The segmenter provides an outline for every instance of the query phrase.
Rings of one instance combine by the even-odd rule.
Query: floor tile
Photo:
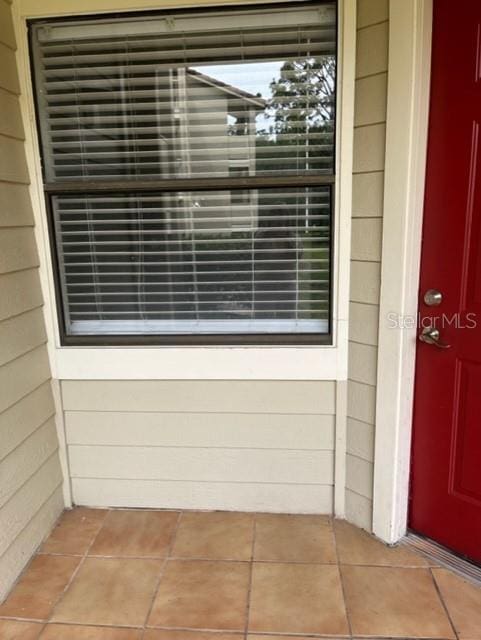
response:
[[[343,599],[338,566],[318,565],[255,563],[253,569],[249,623],[249,632],[264,632],[306,634],[348,634],[348,628]]]
[[[143,626],[150,607],[162,565],[160,560],[135,559],[87,558],[82,566],[64,597],[54,611],[52,621],[91,625]]]
[[[458,634],[459,640],[480,640],[481,636],[481,587],[476,586],[462,579],[448,570],[439,568],[432,570],[443,599],[455,628]]]
[[[347,607],[351,622],[353,635],[369,635],[385,637],[420,638],[455,638],[452,629],[437,592],[429,570],[402,568],[345,566],[341,568]]]
[[[155,630],[151,629],[146,631],[143,640],[244,640],[244,634],[215,632],[185,631],[161,630]]]
[[[116,510],[110,511],[88,555],[131,557],[161,557],[165,556],[172,539],[178,519],[178,513],[174,512],[131,510]]]
[[[41,548],[41,553],[51,553],[81,555],[85,553],[92,542],[108,512],[107,510],[99,509],[92,509],[79,507],[64,512],[56,526],[49,537]]]
[[[423,557],[403,546],[391,547],[385,545],[366,532],[344,521],[335,520],[334,527],[340,564],[370,565],[411,567],[427,567],[430,563]]]
[[[304,636],[298,635],[294,636],[284,635],[277,635],[247,634],[247,640],[313,640],[311,636]],[[329,637],[323,635],[321,640],[340,640],[344,636],[335,636]]]
[[[48,619],[54,606],[66,587],[82,558],[75,557],[39,555],[34,558],[17,585],[6,600],[0,607],[0,616],[4,616],[44,620]]]
[[[112,628],[89,626],[78,626],[58,624],[48,624],[45,628],[39,640],[141,640],[142,636],[142,630],[138,629],[128,629]]]
[[[0,636],[1,640],[38,640],[41,631],[44,625],[42,624],[5,620],[0,620]]]
[[[289,562],[336,563],[337,560],[333,533],[329,518],[322,516],[284,515],[261,515],[256,518],[256,537],[254,553],[254,559],[260,561]]]
[[[214,513],[184,513],[181,517],[171,556],[178,557],[235,560],[251,560],[254,526],[254,516],[250,514],[236,513],[212,512]]]
[[[202,629],[241,630],[245,627],[250,570],[249,563],[200,561],[169,561],[166,566],[148,623],[151,626]]]

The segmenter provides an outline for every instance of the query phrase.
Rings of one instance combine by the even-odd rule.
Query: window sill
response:
[[[345,349],[333,346],[264,346],[197,346],[107,347],[56,347],[54,355],[54,376],[60,379],[82,379],[97,380],[101,379],[158,380],[200,379],[219,380],[345,380],[347,375]]]

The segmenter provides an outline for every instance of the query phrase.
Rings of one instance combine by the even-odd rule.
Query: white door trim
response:
[[[407,523],[411,437],[419,276],[429,104],[432,16],[432,0],[390,0],[388,91],[383,239],[376,416],[373,517],[373,531],[380,539],[392,544],[405,535]],[[401,326],[393,327],[394,319],[398,319]]]

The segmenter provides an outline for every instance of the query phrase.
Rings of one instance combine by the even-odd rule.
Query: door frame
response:
[[[403,537],[407,529],[407,521],[416,345],[418,300],[429,106],[433,4],[432,0],[390,0],[388,90],[382,253],[377,386],[373,503],[373,533],[387,543],[393,544]],[[405,328],[392,327],[395,317],[402,321]]]

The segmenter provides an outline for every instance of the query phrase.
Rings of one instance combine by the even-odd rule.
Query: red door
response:
[[[426,342],[418,342],[416,371],[410,521],[412,529],[477,562],[481,562],[481,4],[480,0],[464,0],[453,4],[452,0],[435,0],[434,10],[431,102],[420,289],[420,334],[424,329]],[[425,303],[424,296],[429,289],[437,290],[441,295],[430,295]]]

